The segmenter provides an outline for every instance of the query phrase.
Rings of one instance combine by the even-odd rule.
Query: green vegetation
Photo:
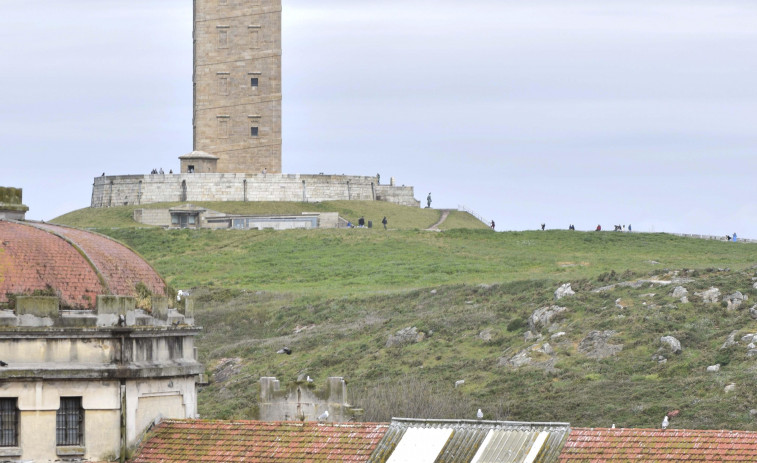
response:
[[[648,272],[661,266],[669,268],[744,267],[757,259],[757,247],[714,241],[696,240],[661,234],[584,233],[563,231],[496,233],[486,230],[454,230],[438,233],[415,230],[351,229],[345,230],[237,231],[138,229],[97,230],[124,242],[142,254],[175,288],[216,287],[339,297],[370,293],[414,289],[443,284],[471,284],[504,282],[527,279],[559,281],[590,278],[613,271]]]
[[[457,229],[440,232],[418,231],[439,219],[438,211],[412,210],[428,214],[422,226],[396,230],[201,231],[124,228],[98,230],[125,242],[146,257],[175,288],[194,288],[198,323],[205,328],[197,346],[210,374],[233,358],[234,368],[219,376],[200,392],[200,412],[206,418],[254,418],[257,412],[258,378],[276,375],[284,385],[307,373],[322,387],[327,376],[344,376],[349,382],[354,404],[366,406],[365,420],[386,420],[393,416],[472,418],[477,408],[483,408],[487,419],[569,421],[575,426],[657,427],[665,412],[680,410],[671,427],[757,429],[749,410],[757,408],[757,370],[743,335],[757,333],[757,323],[749,312],[757,293],[754,287],[756,245],[681,238],[670,235],[563,231],[494,233],[485,229]],[[623,346],[614,356],[598,359],[586,354],[587,339],[594,330],[608,335],[608,344]],[[535,310],[556,305],[567,308],[546,327],[528,325]],[[399,331],[413,326],[420,335],[412,341],[391,346],[388,340]],[[737,290],[747,297],[739,309],[728,310],[723,298]],[[659,338],[670,335],[680,340],[684,351],[676,355],[664,347]],[[717,303],[706,303],[694,293],[717,287],[722,293]],[[553,292],[567,281],[577,293],[555,302]],[[689,290],[686,304],[671,295],[679,284]],[[739,345],[720,349],[732,332]],[[516,368],[511,361],[526,356],[531,363]],[[291,356],[274,354],[286,344],[294,351]],[[719,373],[706,372],[707,365],[721,364]],[[723,391],[728,384],[736,384],[732,393]]]

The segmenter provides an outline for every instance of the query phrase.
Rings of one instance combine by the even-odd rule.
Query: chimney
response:
[[[0,220],[6,219],[9,220],[25,220],[25,213],[30,209],[22,203],[22,188],[0,187]]]

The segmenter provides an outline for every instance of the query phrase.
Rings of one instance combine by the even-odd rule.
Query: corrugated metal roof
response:
[[[450,420],[420,420],[394,418],[389,429],[375,450],[370,461],[378,463],[412,462],[457,463],[490,463],[501,462],[524,463],[549,463],[557,461],[563,443],[570,431],[569,423],[544,423]],[[443,433],[419,433],[418,429],[431,430],[448,430],[446,443],[439,451],[439,442]],[[409,453],[408,449],[415,449],[418,453]],[[434,437],[424,442],[430,435]],[[405,459],[412,454],[413,458]]]
[[[403,437],[396,447],[387,461],[389,463],[434,463],[438,454],[442,451],[453,432],[453,429],[435,428],[411,428],[407,429]]]

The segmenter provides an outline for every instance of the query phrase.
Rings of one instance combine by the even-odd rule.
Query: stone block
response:
[[[16,315],[33,315],[39,317],[49,317],[53,318],[58,316],[59,312],[60,302],[58,297],[46,296],[16,296]]]
[[[195,310],[194,311],[194,306],[195,300],[191,297],[185,297],[183,300],[183,306],[179,305],[179,312],[184,315],[185,318],[193,319]]]
[[[97,295],[97,313],[101,315],[109,314],[122,315],[126,315],[127,312],[135,310],[136,306],[136,299],[132,297],[109,295]]]
[[[169,299],[166,297],[160,297],[152,296],[152,316],[159,319],[166,320],[168,312],[169,306]]]

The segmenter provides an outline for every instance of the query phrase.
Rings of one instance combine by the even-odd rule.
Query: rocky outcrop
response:
[[[671,296],[677,299],[678,299],[683,303],[688,303],[688,291],[685,287],[681,286],[677,286],[673,291]]]
[[[727,349],[736,345],[738,345],[738,343],[735,339],[736,335],[737,335],[738,331],[732,331],[720,349],[722,350]]]
[[[682,351],[682,347],[680,341],[676,338],[672,336],[664,336],[660,338],[660,342],[666,346],[675,354],[680,354]]]
[[[554,296],[555,300],[559,300],[567,296],[572,296],[576,293],[572,290],[570,282],[562,285],[554,292]]]
[[[727,310],[737,310],[741,306],[744,301],[748,299],[748,296],[744,295],[741,292],[737,291],[732,294],[728,295],[723,298],[723,301],[727,303]]]
[[[419,332],[416,327],[408,327],[397,331],[394,335],[390,335],[386,343],[386,347],[402,346],[420,342],[425,338],[425,334],[423,332]]]
[[[566,307],[552,306],[548,307],[544,307],[536,310],[528,319],[529,330],[532,332],[537,333],[545,328],[549,328],[558,315],[568,310]]]
[[[694,294],[702,298],[703,302],[708,303],[717,303],[720,298],[720,292],[718,288],[713,287],[703,292],[695,292]]]
[[[609,330],[607,331],[592,331],[579,343],[578,350],[581,353],[585,354],[587,357],[597,359],[604,359],[615,355],[623,349],[623,344],[609,344],[609,339],[616,335],[615,331]]]

